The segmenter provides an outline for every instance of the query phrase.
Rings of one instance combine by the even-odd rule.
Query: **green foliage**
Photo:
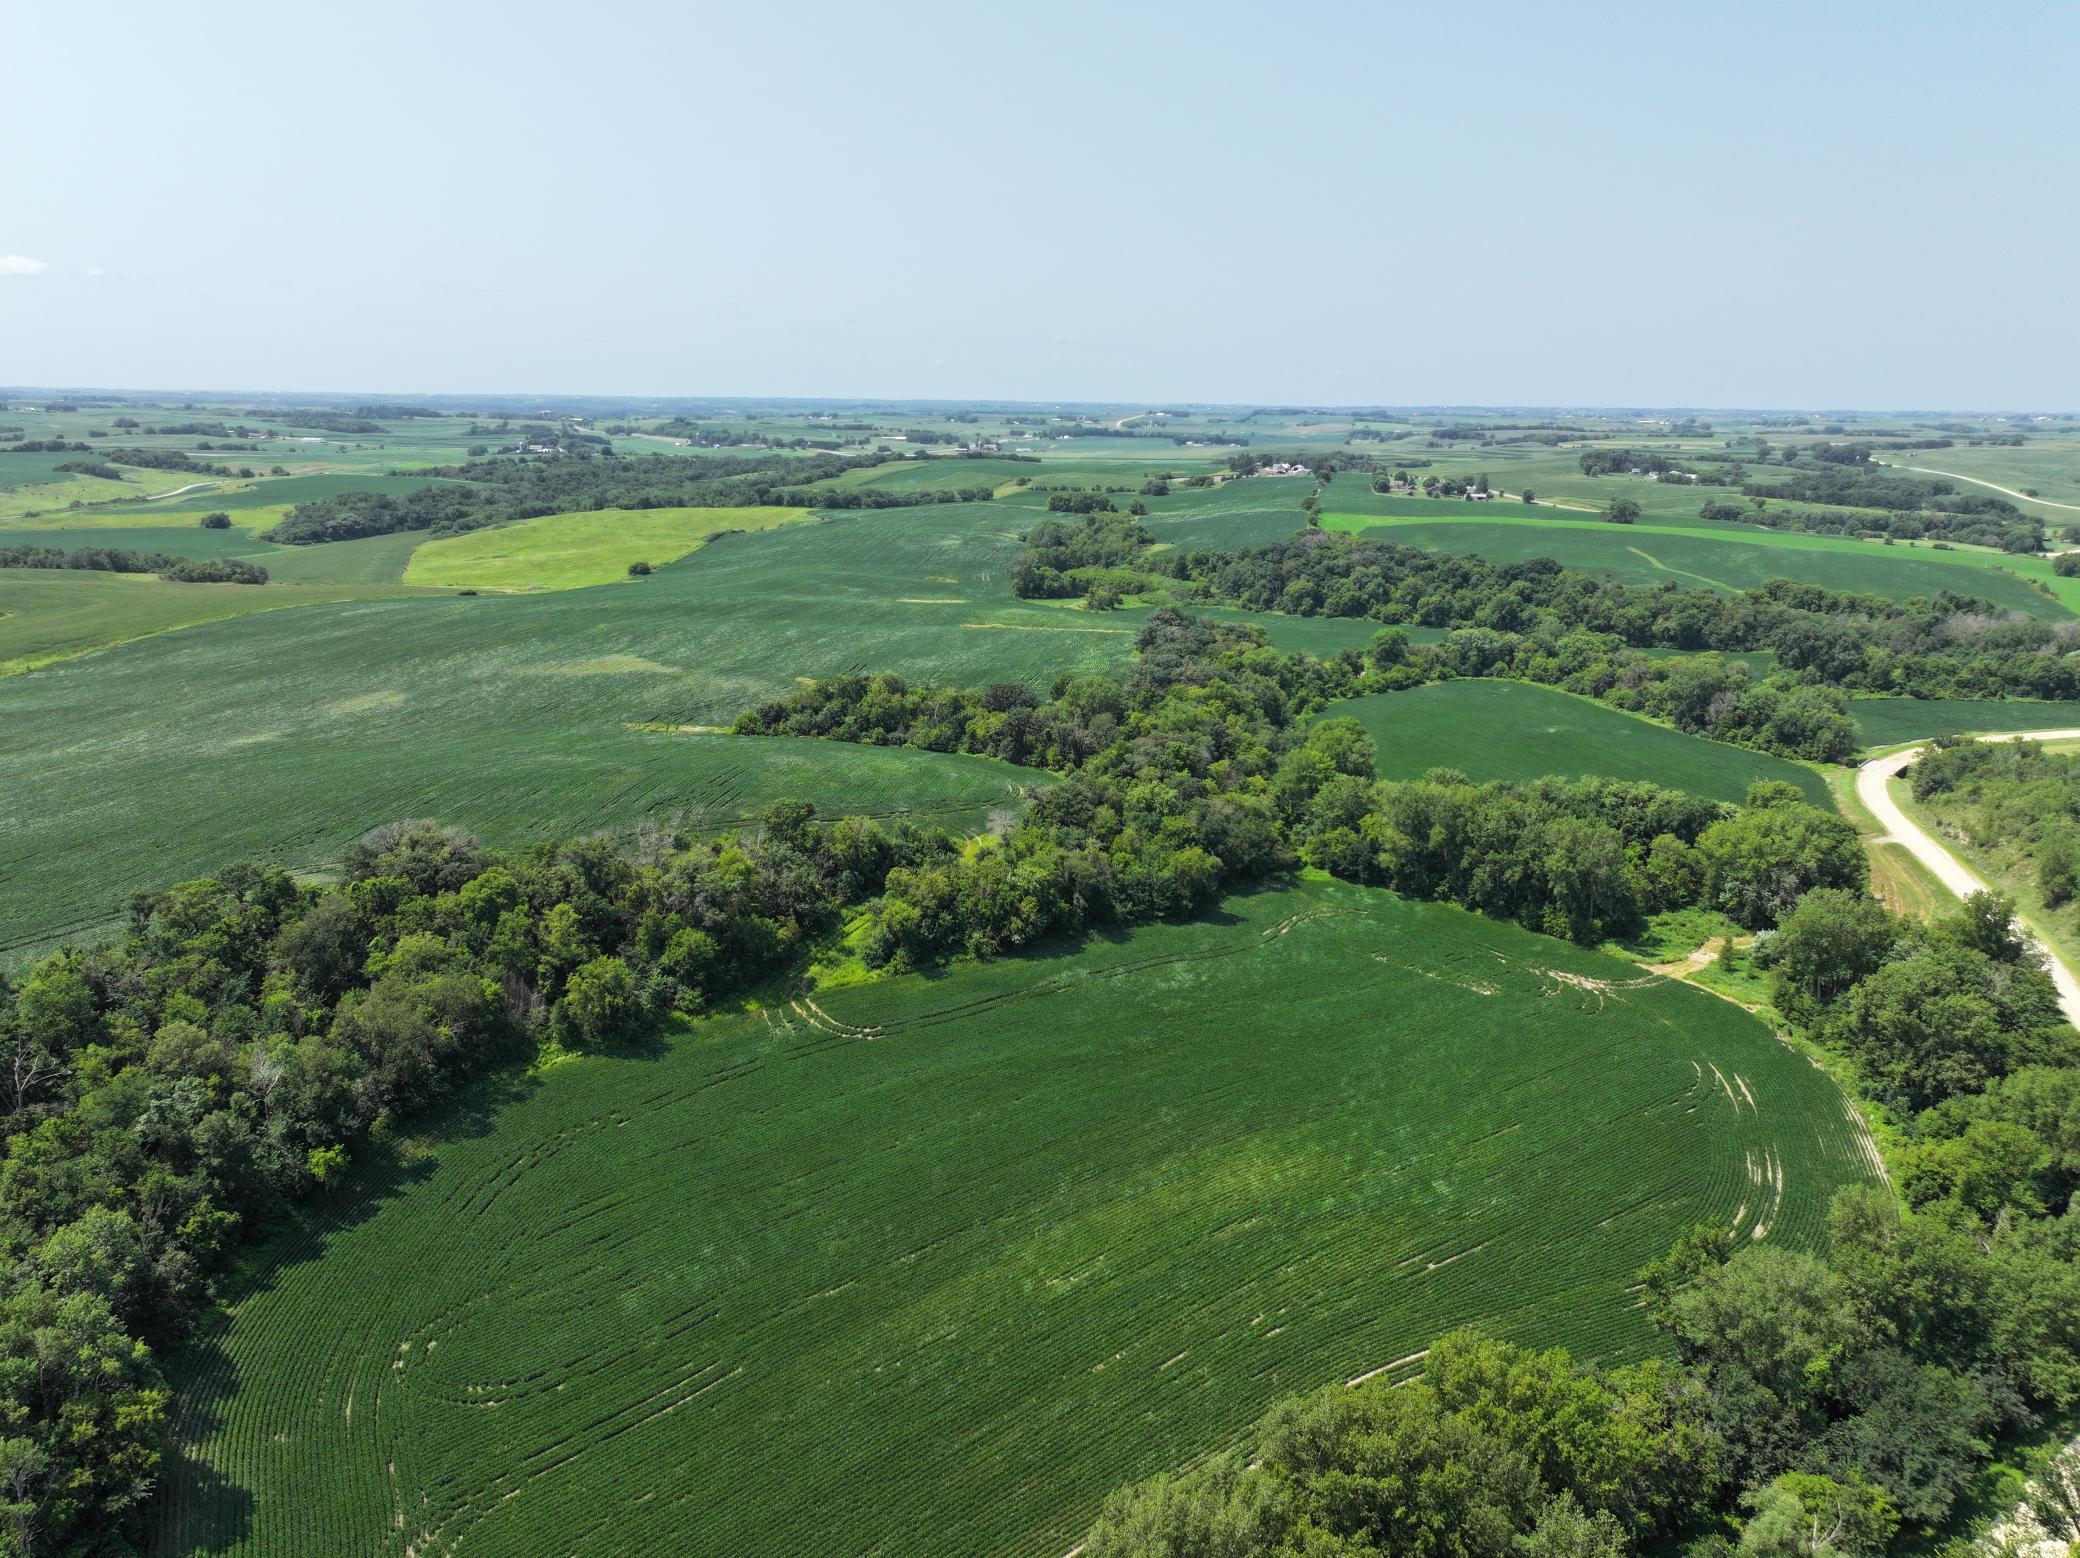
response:
[[[988,955],[1046,934],[1193,912],[1223,886],[1301,861],[1338,876],[1456,902],[1590,945],[1631,931],[1645,908],[1682,907],[1703,890],[1766,921],[1807,885],[1861,878],[1861,844],[1848,824],[1800,804],[1796,786],[1767,780],[1750,787],[1759,823],[1726,818],[1720,806],[1642,784],[1473,785],[1454,773],[1398,785],[1375,782],[1375,747],[1356,720],[1334,719],[1306,731],[1296,720],[1355,683],[1364,662],[1353,650],[1328,663],[1270,652],[1261,631],[1198,621],[1167,610],[1151,615],[1140,634],[1141,664],[1124,688],[1092,678],[1060,678],[1046,703],[1019,686],[913,689],[895,676],[845,677],[814,684],[739,717],[739,734],[780,734],[966,751],[1074,774],[1037,798],[1029,822],[965,858],[895,877],[868,942],[869,961],[911,967],[955,951]]]
[[[1751,790],[1751,805],[1736,816],[1723,819],[1704,831],[1696,841],[1704,872],[1704,900],[1750,930],[1773,926],[1790,913],[1804,895],[1815,888],[1863,888],[1869,876],[1861,839],[1854,826],[1840,816],[1798,803],[1796,790],[1791,801],[1758,805]]]
[[[1899,1516],[1884,1492],[1858,1477],[1842,1484],[1822,1474],[1785,1473],[1751,1495],[1746,1501],[1751,1513],[1741,1536],[1740,1551],[1775,1558],[1815,1558],[1882,1553],[1899,1525]]]
[[[1699,1420],[1697,1399],[1666,1395],[1663,1374],[1654,1367],[1602,1376],[1576,1367],[1564,1352],[1535,1353],[1459,1331],[1433,1344],[1419,1382],[1335,1387],[1285,1403],[1259,1423],[1249,1449],[1180,1477],[1162,1477],[1112,1496],[1085,1541],[1089,1558],[1164,1558],[1282,1553],[1404,1554],[1440,1558],[1497,1558],[1514,1553],[1620,1554],[1635,1540],[1681,1525],[1706,1501],[1718,1477],[1714,1449]]]
[[[85,547],[67,550],[30,546],[0,548],[0,568],[57,569],[117,573],[155,573],[169,582],[265,584],[269,576],[265,567],[237,558],[192,558],[161,554],[147,554],[119,548]]]

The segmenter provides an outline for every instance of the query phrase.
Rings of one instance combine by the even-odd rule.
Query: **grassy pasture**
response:
[[[394,476],[372,473],[366,475],[337,473],[296,475],[226,485],[222,490],[160,501],[148,506],[156,511],[198,514],[218,510],[229,512],[238,521],[241,511],[259,508],[281,508],[332,497],[351,491],[365,491],[397,496],[432,485],[449,484],[440,479],[417,476]]]
[[[79,512],[72,507],[75,503],[84,508],[173,492],[203,479],[187,473],[118,466],[123,476],[119,482],[85,475],[55,474],[55,479],[0,488],[0,524],[12,524],[47,515],[68,521]],[[73,455],[54,458],[82,459],[88,456]]]
[[[1939,550],[1746,527],[1626,525],[1558,517],[1554,511],[1403,498],[1406,509],[1385,515],[1327,514],[1323,526],[1438,551],[1478,555],[1497,564],[1543,556],[1636,584],[1682,583],[1732,592],[1780,577],[1899,599],[1929,596],[1946,589],[2045,619],[2063,619],[2080,603],[2080,580],[2057,579],[2046,561],[1964,549]],[[2032,586],[2042,581],[2051,596]]]
[[[1215,920],[1153,928],[1083,948],[821,993],[812,1003],[704,1020],[642,1057],[589,1058],[484,1088],[403,1162],[369,1162],[331,1210],[278,1242],[185,1360],[155,1553],[983,1553],[1055,1558],[1073,1544],[1111,1485],[1198,1458],[1287,1392],[1409,1367],[1428,1340],[1458,1322],[1611,1360],[1656,1347],[1628,1286],[1637,1267],[1698,1221],[1797,1249],[1817,1246],[1830,1193],[1871,1176],[1867,1142],[1831,1081],[1739,1008],[1619,962],[1452,909],[1328,883],[1234,899]]]
[[[1988,489],[1972,485],[1976,480],[2009,490],[2004,494],[2026,513],[2055,524],[2080,524],[2080,442],[2070,437],[2032,442],[2019,447],[1958,447],[1930,450],[1891,450],[1878,452],[1874,459],[1903,471],[1947,476],[1956,481],[1961,492],[1983,492]],[[2034,487],[2039,496],[2034,500],[2025,494]]]
[[[1642,780],[1724,801],[1739,802],[1755,780],[1779,780],[1797,785],[1816,806],[1831,805],[1827,784],[1817,772],[1793,762],[1674,730],[1554,689],[1503,680],[1464,679],[1333,703],[1321,717],[1347,716],[1360,720],[1377,745],[1381,777],[1406,780],[1438,767],[1456,768],[1477,780],[1527,780],[1547,775]]]
[[[398,817],[436,814],[501,842],[629,826],[647,814],[696,809],[717,825],[756,815],[770,800],[796,795],[832,810],[909,811],[976,828],[1005,791],[959,757],[928,765],[919,755],[638,730],[636,724],[725,725],[747,705],[788,690],[795,677],[889,668],[917,678],[1045,683],[1064,670],[1116,668],[1130,658],[1134,623],[1008,600],[1003,581],[1019,550],[990,504],[867,512],[720,540],[634,589],[571,590],[528,596],[374,598],[218,623],[0,682],[0,958],[53,935],[103,923],[129,890],[196,874],[243,855],[321,867],[366,828]],[[337,556],[344,544],[290,550]]]
[[[764,530],[809,519],[807,510],[775,507],[745,508],[695,508],[611,509],[547,515],[513,524],[424,542],[412,554],[403,578],[411,584],[466,586],[502,590],[560,590],[625,581],[630,564],[641,561],[659,567],[695,551],[720,532]]]

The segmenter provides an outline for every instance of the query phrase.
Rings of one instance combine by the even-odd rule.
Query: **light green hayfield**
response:
[[[626,580],[630,565],[642,561],[658,567],[687,555],[721,532],[764,530],[809,519],[808,510],[775,507],[611,509],[547,515],[513,524],[423,542],[412,554],[403,579],[409,584],[462,586],[505,591],[561,590]]]

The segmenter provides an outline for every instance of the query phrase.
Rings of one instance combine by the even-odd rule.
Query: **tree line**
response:
[[[781,503],[785,491],[865,465],[883,464],[884,456],[815,456],[777,461],[769,456],[721,456],[697,461],[666,455],[622,456],[565,455],[538,460],[486,459],[422,473],[439,479],[404,494],[352,491],[295,505],[262,539],[284,544],[311,544],[413,530],[452,534],[554,513],[614,508],[767,506]]]
[[[1315,532],[1278,545],[1234,553],[1148,554],[1147,532],[1133,518],[1098,514],[1074,528],[1051,522],[1028,532],[1028,547],[1012,571],[1014,593],[1029,598],[1085,597],[1094,606],[1177,579],[1187,601],[1206,598],[1257,610],[1363,617],[1398,624],[1377,634],[1368,656],[1373,674],[1364,691],[1393,691],[1460,676],[1506,677],[1551,685],[1668,721],[1685,731],[1784,756],[1817,761],[1846,761],[1860,742],[1847,702],[1839,691],[1802,669],[1757,678],[1745,662],[1700,656],[1654,658],[1631,646],[1750,648],[1764,635],[1755,613],[1776,610],[1763,596],[1730,607],[1710,591],[1665,592],[1611,583],[1540,558],[1503,566]],[[1399,623],[1455,629],[1439,644],[1418,644],[1397,627]]]
[[[1648,785],[1560,782],[1475,784],[1447,771],[1404,784],[1376,780],[1373,743],[1353,719],[1307,722],[1329,702],[1370,688],[1366,658],[1352,649],[1329,661],[1278,654],[1255,627],[1210,623],[1162,608],[1140,630],[1136,668],[1124,682],[1093,676],[1062,677],[1044,700],[1021,684],[914,688],[896,675],[842,676],[807,685],[739,716],[737,733],[799,736],[987,755],[1066,776],[1034,796],[1028,817],[988,846],[893,878],[868,934],[868,961],[910,968],[958,953],[989,954],[1047,935],[1191,912],[1231,885],[1303,863],[1344,878],[1469,907],[1587,945],[1634,931],[1646,912],[1709,903],[1753,928],[1768,926],[1810,887],[1860,882],[1865,866],[1856,831],[1782,784],[1758,788],[1743,812]]]
[[[1185,597],[1307,616],[1369,617],[1382,623],[1524,631],[1540,623],[1610,635],[1629,648],[1774,652],[1792,684],[1858,693],[1935,698],[2080,697],[2080,674],[2061,628],[1953,591],[1902,601],[1778,579],[1730,595],[1682,585],[1631,586],[1540,559],[1501,565],[1329,532],[1306,531],[1288,541],[1239,550],[1155,554],[1136,565],[1186,585]]]
[[[2033,742],[1982,742],[1961,738],[1937,738],[1906,773],[1916,801],[1934,804],[1977,845],[2011,850],[2033,864],[2037,892],[2047,909],[2057,913],[2080,898],[2080,760]]]
[[[62,549],[25,545],[0,548],[0,568],[54,569],[124,573],[153,573],[174,582],[266,584],[269,572],[259,564],[232,558],[196,559],[117,548],[93,547]]]

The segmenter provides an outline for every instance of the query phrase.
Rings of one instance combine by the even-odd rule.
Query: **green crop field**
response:
[[[1796,1249],[1818,1245],[1830,1193],[1872,1175],[1873,1150],[1832,1081],[1739,1008],[1626,964],[1448,908],[1337,884],[1233,899],[1217,921],[1153,928],[1073,952],[962,966],[700,1022],[643,1057],[587,1059],[483,1090],[419,1152],[363,1170],[361,1182],[272,1251],[187,1358],[155,1552],[244,1554],[440,1552],[1062,1554],[1110,1487],[1220,1446],[1280,1394],[1412,1366],[1430,1339],[1460,1321],[1609,1360],[1653,1350],[1631,1274],[1698,1221]]]
[[[265,585],[173,583],[149,574],[116,574],[76,570],[0,569],[0,687],[17,688],[16,674],[166,631],[290,607],[397,594],[396,589],[337,580]],[[11,739],[24,736],[20,727],[10,727]],[[7,883],[7,872],[0,868],[0,884]]]
[[[1464,679],[1333,703],[1321,716],[1357,718],[1375,741],[1381,777],[1407,779],[1438,767],[1455,768],[1478,780],[1526,780],[1550,774],[1641,780],[1729,802],[1741,802],[1751,782],[1774,779],[1797,785],[1816,806],[1831,806],[1827,784],[1817,772],[1797,763],[1674,730],[1551,688],[1502,680]]]
[[[614,509],[547,515],[513,524],[425,542],[413,554],[403,577],[411,584],[464,586],[502,590],[557,590],[626,580],[630,565],[642,561],[658,567],[683,557],[723,531],[760,531],[809,519],[808,510],[783,507]]]
[[[1144,525],[1155,540],[1187,551],[1236,549],[1285,541],[1306,526],[1306,516],[1299,505],[1315,488],[1308,477],[1255,477],[1204,489],[1174,488],[1168,496],[1144,499],[1150,511]]]
[[[1048,682],[1062,670],[1116,668],[1130,657],[1136,622],[1010,600],[1003,581],[1020,548],[990,504],[872,511],[716,541],[632,589],[612,586],[528,596],[369,599],[219,622],[0,681],[0,956],[108,919],[128,893],[254,855],[319,867],[370,826],[429,813],[505,842],[625,826],[682,808],[718,824],[756,815],[770,800],[799,795],[829,811],[911,812],[977,828],[1003,795],[1005,779],[981,777],[973,759],[647,731],[635,725],[725,725],[750,703],[786,692],[796,677],[888,668],[923,680]],[[279,588],[164,585],[169,590],[238,589],[242,605]],[[330,557],[341,544],[285,550]]]
[[[402,582],[410,558],[426,538],[423,532],[396,533],[307,546],[276,546],[250,541],[246,550],[239,554],[268,568],[271,581],[390,583]]]
[[[1497,564],[1543,556],[1636,584],[1674,583],[1732,591],[1780,578],[1902,599],[1932,595],[1942,590],[1983,597],[1999,607],[2047,619],[2066,619],[2080,603],[2080,580],[2057,578],[2047,561],[1962,548],[1891,546],[1849,538],[1731,526],[1614,525],[1601,520],[1564,518],[1551,509],[1519,510],[1424,499],[1399,499],[1404,508],[1389,514],[1326,514],[1323,526],[1436,551],[1478,555]]]
[[[72,474],[56,469],[59,465],[85,458],[77,453],[21,453],[0,450],[0,490],[9,490],[32,485],[67,482]]]
[[[1882,698],[1853,700],[1849,706],[1867,747],[1885,747],[1938,735],[2080,728],[2080,702],[2000,700]]]

